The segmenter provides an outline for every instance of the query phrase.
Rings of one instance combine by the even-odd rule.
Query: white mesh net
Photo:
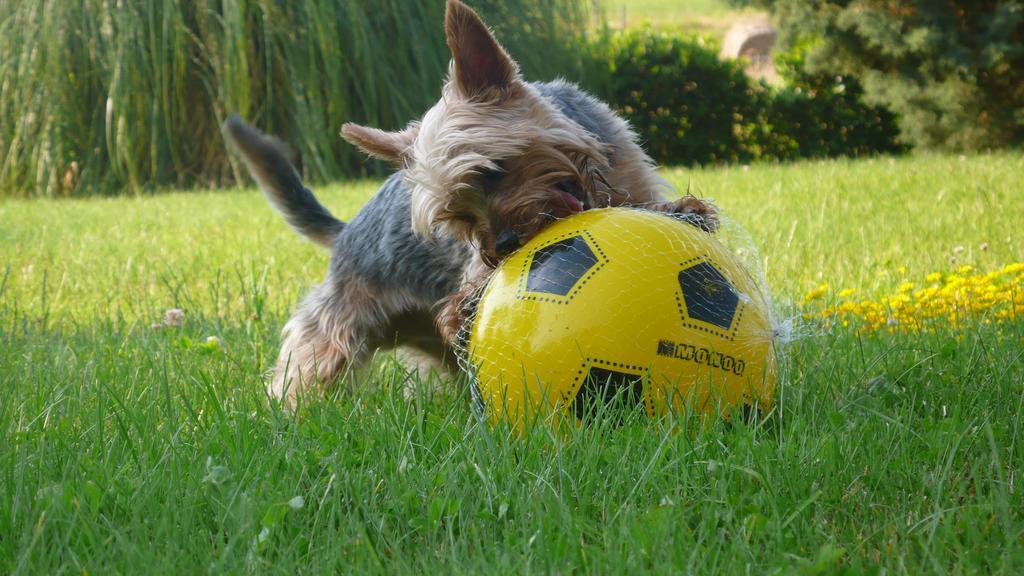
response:
[[[457,348],[460,365],[470,377],[475,399],[493,420],[506,416],[514,420],[530,414],[565,414],[581,419],[614,398],[654,415],[673,410],[711,414],[752,407],[762,411],[773,405],[777,387],[781,385],[776,357],[779,344],[789,338],[792,330],[779,320],[762,269],[759,254],[747,233],[734,221],[723,218],[717,232],[710,235],[682,218],[644,210],[613,208],[586,212],[554,223],[501,263],[478,293],[467,302]]]

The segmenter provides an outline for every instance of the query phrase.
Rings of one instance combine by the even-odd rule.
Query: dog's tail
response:
[[[332,247],[334,240],[346,224],[332,215],[302,183],[298,173],[288,158],[283,144],[276,139],[264,134],[235,115],[231,115],[224,123],[224,132],[244,160],[250,172],[273,207],[283,214],[288,224],[300,234],[327,248]]]

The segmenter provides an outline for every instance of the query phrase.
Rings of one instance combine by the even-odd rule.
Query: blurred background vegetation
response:
[[[404,0],[296,0],[288,3],[251,0],[0,0],[0,196],[58,196],[137,193],[143,190],[232,185],[242,176],[224,146],[219,127],[226,114],[236,112],[290,143],[306,177],[319,182],[383,172],[387,167],[368,162],[336,135],[341,124],[349,120],[392,130],[420,116],[437,98],[448,60],[442,27],[444,2]],[[478,0],[472,1],[533,81],[565,77],[598,94],[629,118],[658,162],[687,165],[901,152],[911,146],[975,148],[1020,142],[1020,83],[989,82],[1005,93],[1018,93],[996,118],[987,107],[988,125],[1014,126],[997,142],[978,130],[978,113],[961,102],[957,84],[942,92],[946,108],[961,114],[915,115],[920,97],[907,89],[900,100],[877,97],[885,88],[871,68],[851,66],[858,36],[808,6],[826,3],[706,0],[680,7],[665,0]],[[776,56],[780,80],[770,85],[744,75],[742,63],[719,59],[719,37],[729,21],[754,9],[777,11],[789,45]],[[1005,53],[1020,55],[1020,10],[990,8],[1003,19],[984,28]],[[919,0],[897,0],[889,3],[915,15]],[[911,72],[889,74],[907,84],[915,78]],[[847,51],[829,68],[836,45]],[[900,20],[880,28],[899,35]],[[942,130],[917,129],[931,118]],[[972,128],[971,137],[959,137],[958,125]],[[1001,60],[990,73],[1007,74]],[[829,44],[838,29],[843,42]]]
[[[865,99],[898,114],[902,141],[920,148],[952,150],[978,150],[1020,145],[1024,140],[1024,1],[1016,0],[814,0],[729,0],[733,5],[770,10],[778,21],[783,44],[801,50],[806,72],[852,75],[860,79]]]
[[[364,168],[360,155],[336,136],[342,121],[354,121],[391,129],[419,116],[437,97],[449,58],[442,30],[444,3],[401,0],[299,0],[292,2],[243,0],[0,0],[0,188],[7,194],[55,196],[97,192],[114,194],[161,186],[223,185],[239,176],[226,154],[219,124],[232,110],[285,139],[295,148],[307,174],[319,181],[357,174]],[[482,0],[474,3],[495,27],[505,44],[517,55],[526,73],[535,76],[574,75],[579,60],[568,48],[588,25],[587,3],[571,0]]]

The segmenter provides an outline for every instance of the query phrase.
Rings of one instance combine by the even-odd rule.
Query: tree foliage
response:
[[[902,138],[908,143],[928,148],[976,149],[1024,143],[1024,2],[1015,0],[758,0],[758,4],[771,6],[782,27],[782,43],[810,42],[806,62],[808,71],[853,74],[859,79],[868,102],[884,105],[899,115]]]

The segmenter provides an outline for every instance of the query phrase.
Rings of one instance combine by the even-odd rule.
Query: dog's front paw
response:
[[[719,228],[718,209],[710,203],[691,195],[686,195],[675,201],[666,203],[665,209],[667,213],[678,215],[687,222],[709,233],[713,233]]]
[[[435,318],[435,323],[437,330],[446,346],[454,346],[457,342],[457,338],[464,319],[461,309],[461,294],[457,293],[448,296],[441,301],[439,309]]]
[[[476,286],[463,286],[460,291],[446,297],[439,303],[439,307],[435,320],[436,327],[446,346],[457,348],[465,346],[466,342],[461,340],[466,337],[464,329],[475,314],[475,304],[479,295]]]

